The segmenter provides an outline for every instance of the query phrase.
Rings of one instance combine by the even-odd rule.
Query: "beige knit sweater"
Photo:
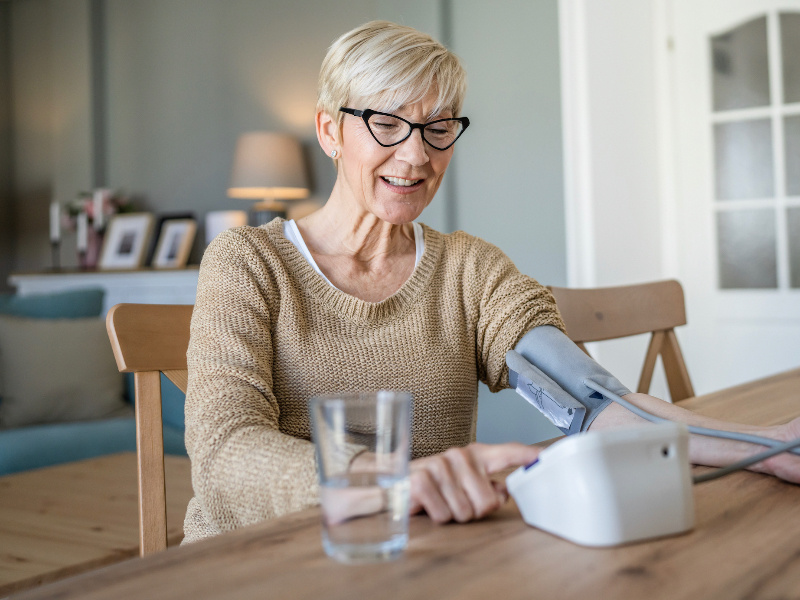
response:
[[[429,455],[474,441],[479,379],[493,391],[509,386],[505,355],[531,327],[548,324],[564,328],[551,294],[533,279],[520,273],[497,247],[462,232],[445,235],[424,226],[425,253],[413,273],[397,293],[379,303],[366,302],[337,290],[322,279],[283,234],[281,218],[259,228],[244,227],[221,233],[207,249],[201,267],[188,354],[189,382],[186,403],[186,443],[191,462],[195,497],[189,502],[184,529],[187,542],[317,504],[318,484],[306,402],[316,394],[385,389],[409,390],[414,398],[412,441],[414,458]]]

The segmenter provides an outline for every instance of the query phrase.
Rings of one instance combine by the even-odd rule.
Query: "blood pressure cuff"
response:
[[[552,326],[539,326],[528,332],[520,341],[515,348],[507,353],[506,360],[509,367],[509,382],[517,392],[538,409],[566,435],[586,431],[596,416],[612,401],[584,385],[584,380],[591,379],[621,397],[630,393],[617,379],[579,348],[557,328]]]

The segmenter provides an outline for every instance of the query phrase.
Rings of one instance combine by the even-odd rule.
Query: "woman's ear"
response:
[[[316,115],[316,130],[319,143],[326,155],[331,156],[331,152],[335,150],[338,154],[340,153],[339,134],[338,122],[334,119],[325,111],[319,111]]]

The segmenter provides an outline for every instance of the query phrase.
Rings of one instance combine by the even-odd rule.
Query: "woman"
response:
[[[460,115],[466,80],[459,60],[427,35],[387,22],[371,22],[343,35],[331,47],[321,68],[316,126],[320,146],[336,163],[337,179],[326,206],[296,223],[277,220],[259,228],[245,227],[223,233],[208,247],[202,264],[188,357],[190,375],[186,406],[186,441],[192,464],[195,498],[190,502],[185,523],[186,542],[317,504],[318,484],[308,418],[307,400],[317,394],[386,388],[410,390],[414,397],[411,476],[412,511],[424,510],[437,522],[479,519],[505,502],[505,490],[489,478],[494,471],[534,461],[539,450],[519,444],[473,444],[479,379],[495,391],[509,386],[505,355],[536,327],[564,328],[550,293],[534,280],[521,274],[498,248],[462,232],[445,235],[413,222],[433,199],[454,152],[454,144],[470,123]],[[712,427],[756,431],[780,439],[800,436],[800,420],[782,428],[764,430],[714,422],[640,393],[626,398],[663,417]],[[753,451],[747,445],[693,438],[690,451],[695,463],[725,465]],[[613,427],[638,422],[638,418],[616,405],[601,410],[591,428]],[[795,481],[800,480],[800,459],[783,455],[757,467]]]

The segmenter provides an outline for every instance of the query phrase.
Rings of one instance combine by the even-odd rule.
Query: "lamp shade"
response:
[[[280,133],[257,131],[243,134],[239,137],[236,148],[228,196],[232,198],[257,199],[302,199],[309,195],[305,166],[300,143],[292,136]]]

